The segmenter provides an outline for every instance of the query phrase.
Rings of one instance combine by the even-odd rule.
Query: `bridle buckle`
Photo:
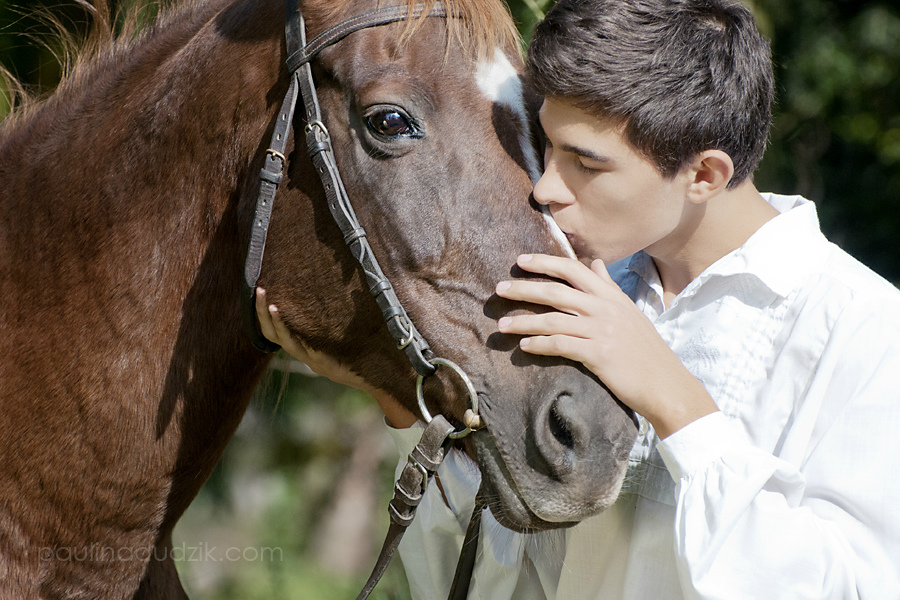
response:
[[[266,152],[267,155],[280,160],[282,164],[282,170],[287,163],[287,158],[283,153],[273,149],[269,148]]]
[[[313,119],[307,123],[304,130],[307,136],[314,130],[318,130],[321,134],[321,138],[317,132],[316,137],[317,141],[324,141],[330,139],[330,134],[326,126],[321,120]]]

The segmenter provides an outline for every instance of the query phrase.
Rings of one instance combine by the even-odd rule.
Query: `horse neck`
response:
[[[281,7],[270,3],[238,2],[222,7],[224,0],[209,0],[184,11],[127,50],[72,77],[53,98],[33,108],[0,134],[0,212],[16,216],[0,225],[0,271],[10,271],[0,284],[8,304],[0,314],[16,327],[5,328],[0,350],[7,357],[26,347],[47,358],[28,372],[30,382],[65,380],[63,385],[40,391],[29,385],[31,395],[54,394],[60,388],[75,396],[59,400],[100,414],[127,403],[118,427],[134,437],[134,450],[154,453],[161,468],[189,483],[172,485],[169,516],[176,518],[211,470],[244,411],[266,360],[250,346],[240,326],[239,286],[249,209],[240,201],[263,138],[284,83],[279,83]],[[0,374],[6,383],[23,374],[22,363],[3,363]]]

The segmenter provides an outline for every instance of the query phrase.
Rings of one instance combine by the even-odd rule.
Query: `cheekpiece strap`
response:
[[[323,120],[309,60],[323,48],[363,28],[395,22],[408,18],[407,6],[385,8],[361,15],[349,25],[338,25],[318,35],[315,49],[305,42],[305,27],[302,15],[297,11],[290,17],[294,23],[291,29],[299,34],[299,45],[292,55],[296,57],[297,70],[292,75],[297,80],[303,105],[307,151],[321,180],[329,209],[353,256],[362,267],[371,293],[381,309],[384,320],[399,349],[403,349],[416,373],[425,376],[433,374],[437,368],[431,362],[434,356],[427,342],[417,329],[401,304],[392,286],[380,267],[363,228],[354,211],[343,183],[334,157],[330,134]],[[428,16],[443,16],[443,5],[437,5]]]

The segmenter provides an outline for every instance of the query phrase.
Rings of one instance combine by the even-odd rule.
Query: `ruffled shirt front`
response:
[[[614,279],[652,321],[661,336],[708,391],[721,410],[691,424],[662,441],[642,418],[620,498],[610,509],[568,530],[524,535],[506,530],[485,514],[470,599],[628,599],[849,598],[900,599],[900,292],[822,236],[813,203],[798,196],[763,195],[781,214],[761,227],[744,245],[711,265],[664,309],[661,283],[652,259],[641,252],[609,268]],[[446,598],[479,481],[478,469],[465,457],[452,453],[439,471],[449,508],[433,485],[400,549],[414,599]],[[420,432],[416,427],[392,432],[404,463]]]

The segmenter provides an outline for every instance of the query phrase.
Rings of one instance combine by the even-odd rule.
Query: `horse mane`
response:
[[[12,73],[0,66],[0,80],[5,84],[0,90],[9,108],[9,113],[0,123],[0,132],[10,129],[45,102],[47,96],[65,94],[70,88],[76,88],[97,71],[111,68],[131,50],[153,36],[156,31],[177,20],[195,8],[223,0],[147,0],[125,3],[112,10],[108,0],[74,0],[84,10],[88,21],[86,33],[76,34],[54,14],[52,5],[32,10],[28,13],[47,26],[53,32],[46,36],[33,37],[34,41],[50,49],[61,69],[62,75],[57,85],[44,96],[29,89]]]
[[[153,36],[156,31],[182,19],[185,13],[202,6],[224,2],[226,0],[163,0],[126,3],[113,11],[108,0],[75,0],[91,18],[87,33],[81,36],[74,34],[55,17],[51,8],[40,9],[34,14],[56,31],[50,38],[37,40],[48,47],[60,46],[54,53],[64,75],[53,93],[64,94],[68,88],[77,86],[96,71],[110,68],[128,51]],[[443,0],[452,18],[445,19],[448,32],[448,40],[455,39],[478,58],[491,58],[496,47],[522,52],[522,41],[508,9],[502,0]],[[29,90],[10,72],[0,66],[0,80],[5,84],[0,91],[9,107],[9,114],[0,124],[0,132],[11,127],[42,102],[42,98]],[[409,20],[400,39],[402,47],[426,22],[425,16]],[[337,2],[324,2],[323,8],[332,13],[348,10],[352,0]],[[407,0],[410,10],[418,4],[424,5],[423,16],[427,14],[438,0]],[[396,0],[380,0],[380,5],[394,4]]]

